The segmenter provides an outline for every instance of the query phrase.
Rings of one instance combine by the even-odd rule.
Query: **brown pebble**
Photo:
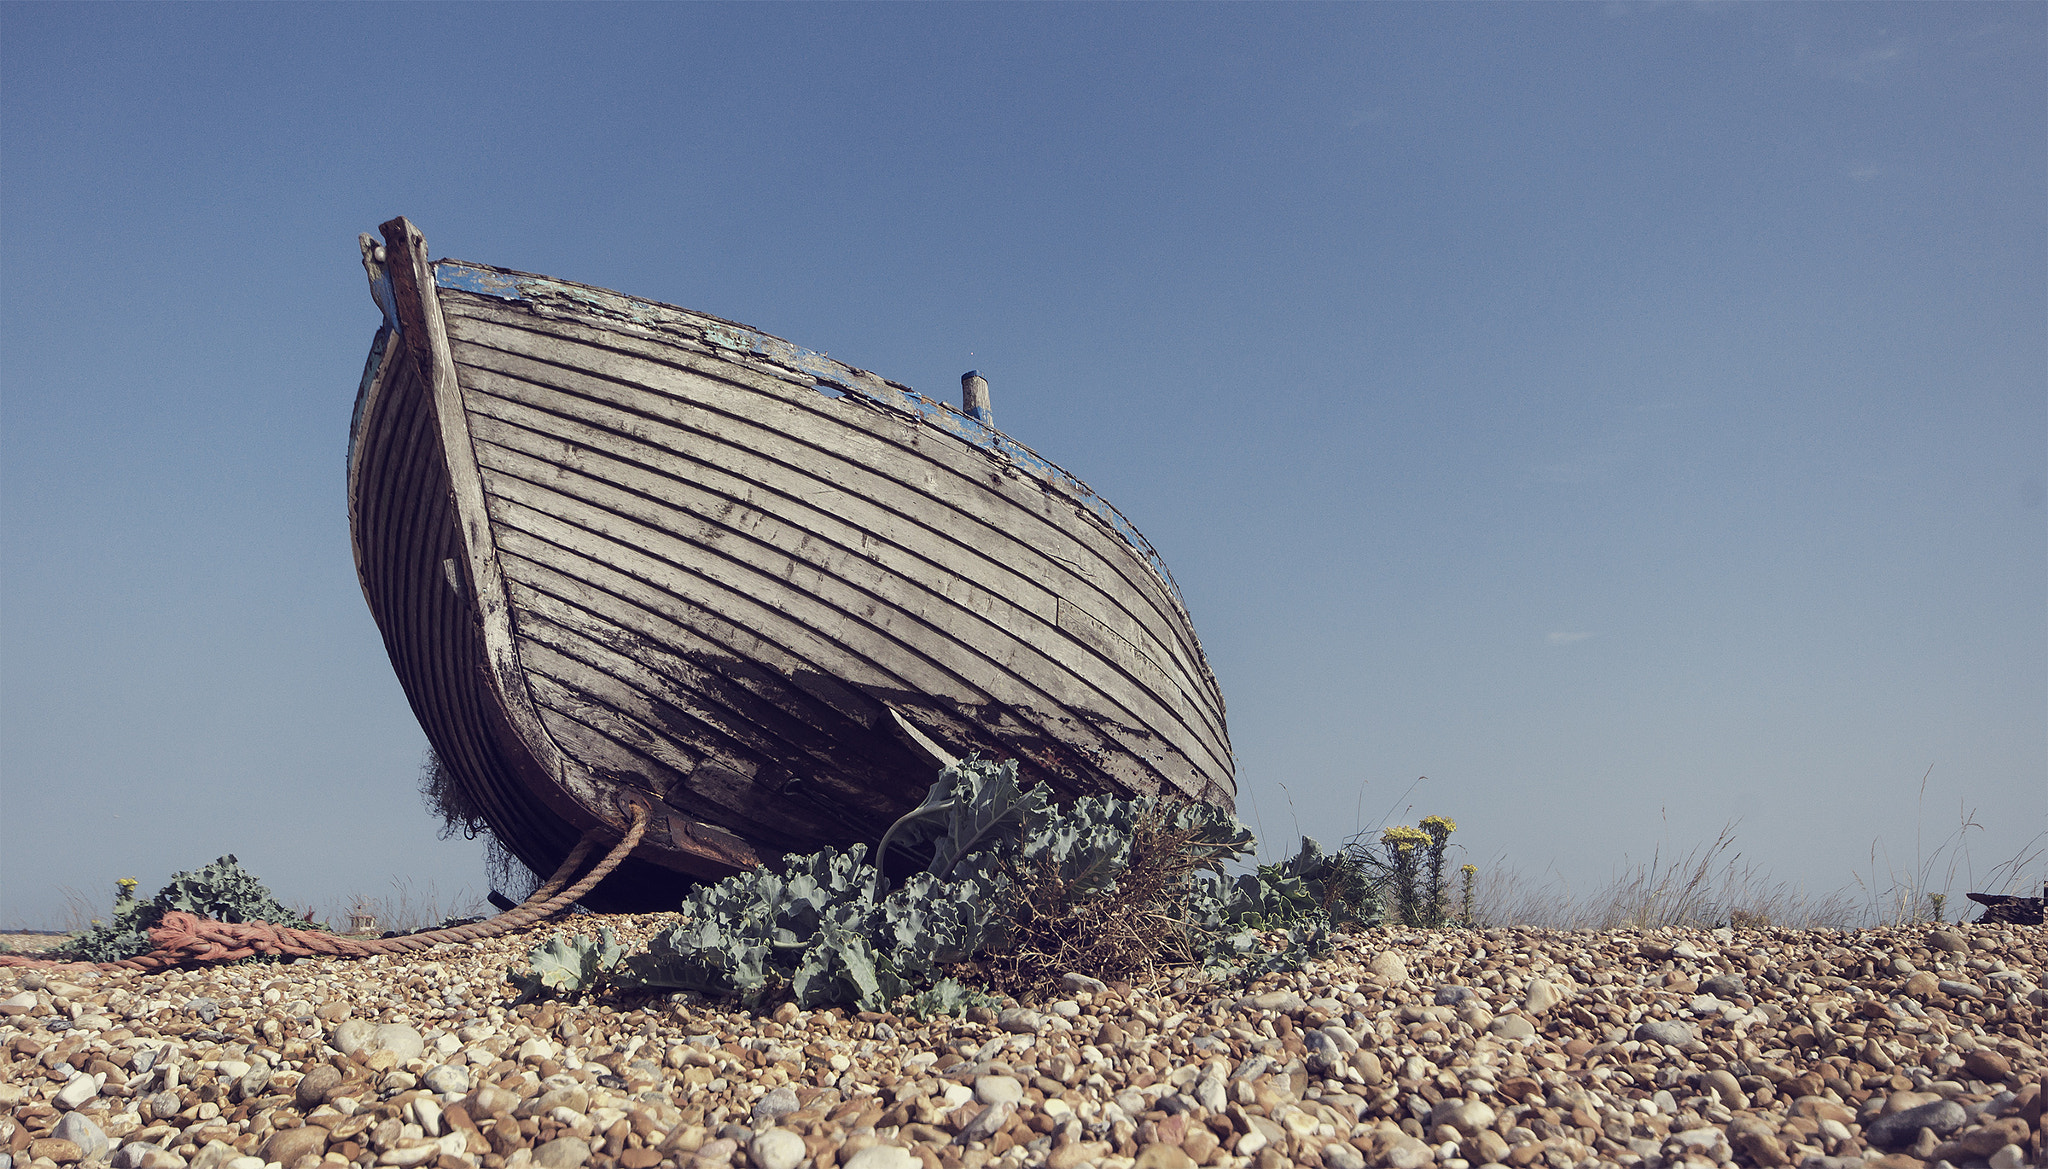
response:
[[[2011,1066],[2006,1057],[1995,1051],[1985,1048],[1977,1048],[1965,1054],[1963,1063],[1964,1069],[1975,1078],[1991,1082],[2002,1082],[2011,1075]]]
[[[1762,1120],[1745,1115],[1737,1117],[1728,1124],[1727,1131],[1730,1147],[1749,1164],[1774,1168],[1789,1165],[1791,1161],[1771,1128]]]
[[[342,1073],[331,1065],[322,1063],[310,1068],[301,1078],[294,1090],[294,1098],[297,1105],[302,1111],[309,1111],[327,1102],[337,1095],[343,1080]]]
[[[1144,1146],[1138,1154],[1133,1169],[1195,1169],[1196,1162],[1178,1145],[1161,1142]]]
[[[309,1154],[317,1157],[324,1153],[330,1133],[327,1129],[311,1125],[275,1131],[261,1146],[261,1155],[265,1161],[288,1166],[294,1165],[298,1159]]]
[[[28,1152],[30,1160],[46,1159],[61,1164],[75,1163],[83,1159],[82,1149],[72,1141],[60,1138],[44,1137],[29,1141]]]

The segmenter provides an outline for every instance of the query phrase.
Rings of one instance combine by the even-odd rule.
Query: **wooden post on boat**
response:
[[[976,372],[971,370],[961,376],[964,411],[985,426],[993,428],[993,417],[990,393],[987,381]]]

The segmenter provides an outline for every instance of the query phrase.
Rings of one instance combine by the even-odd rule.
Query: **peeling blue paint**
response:
[[[434,267],[437,287],[462,290],[506,300],[526,299],[521,291],[519,277],[487,268],[444,262],[437,262]]]
[[[380,266],[376,279],[372,283],[372,295],[384,316],[385,326],[395,333],[402,333],[402,327],[396,312],[395,295],[389,270]]]
[[[752,328],[686,310],[574,283],[444,259],[434,264],[436,286],[512,301],[530,300],[541,294],[573,299],[598,311],[654,328],[687,328],[715,347],[765,360],[811,380],[811,388],[831,399],[856,394],[994,454],[1012,466],[1068,496],[1101,519],[1152,566],[1175,599],[1185,605],[1177,585],[1159,554],[1128,520],[1078,478],[990,426],[987,419],[921,395],[909,388]]]

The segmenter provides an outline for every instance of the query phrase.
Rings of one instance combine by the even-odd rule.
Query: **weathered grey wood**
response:
[[[1228,805],[1235,789],[1222,700],[1176,590],[1143,537],[1076,480],[992,430],[985,381],[962,379],[971,418],[869,374],[723,320],[581,286],[468,265],[429,266],[419,234],[401,219],[385,226],[395,335],[374,348],[352,435],[349,502],[360,577],[408,696],[444,760],[522,861],[545,868],[583,826],[623,823],[628,804],[650,809],[656,830],[606,891],[615,906],[661,903],[677,886],[661,872],[710,877],[780,851],[873,835],[921,795],[936,757],[973,751],[1018,758],[1026,774],[1064,793],[1176,791]]]
[[[963,407],[965,412],[985,426],[994,427],[994,423],[989,384],[975,370],[962,375]]]
[[[565,319],[532,317],[479,297],[450,293],[449,312],[491,326],[490,344],[533,365],[474,360],[563,393],[706,431],[707,437],[745,449],[784,435],[829,460],[839,456],[882,477],[899,476],[918,496],[912,514],[958,510],[962,499],[992,488],[1004,498],[1002,525],[969,513],[976,532],[967,542],[1042,561],[1041,571],[1075,575],[1085,588],[1107,573],[1143,598],[1150,612],[1135,620],[1149,630],[1169,632],[1182,668],[1205,679],[1210,702],[1221,705],[1180,602],[1116,534],[1097,524],[1077,522],[1074,505],[1041,483],[1013,473],[993,477],[989,454],[966,443],[929,443],[930,428],[882,410],[856,410],[745,367],[725,366],[671,343]],[[719,412],[726,385],[748,389],[774,399],[736,416]],[[634,433],[629,420],[621,433]]]
[[[749,486],[782,490],[796,510],[808,510],[804,496],[830,493],[834,510],[860,511],[861,530],[880,539],[897,539],[940,562],[943,582],[977,583],[1038,612],[1049,625],[1056,622],[1052,591],[1011,568],[1009,561],[1021,562],[1061,585],[1071,605],[1094,617],[1090,632],[1105,628],[1123,642],[1116,659],[1120,665],[1142,657],[1158,668],[1140,669],[1140,686],[1166,680],[1171,688],[1158,696],[1182,718],[1199,721],[1212,761],[1227,755],[1212,678],[1189,671],[1183,657],[1166,649],[1173,641],[1153,636],[1108,593],[1074,573],[1070,566],[1086,558],[1089,550],[1072,545],[1069,557],[1058,558],[1058,539],[1040,541],[1054,549],[1051,556],[1029,542],[1014,540],[960,509],[959,504],[904,496],[899,485],[873,476],[861,464],[832,465],[829,473],[778,466],[751,448],[774,446],[781,436],[762,427],[723,426],[693,408],[695,428],[663,425],[663,420],[629,413],[604,401],[578,400],[575,420],[544,413],[539,405],[560,406],[560,391],[536,386],[537,366],[525,362],[523,378],[468,364],[478,356],[465,346],[473,409],[535,428],[550,425],[566,444],[559,458],[593,457],[622,442],[656,451],[688,451],[698,444],[717,444],[715,459],[731,467]],[[916,542],[925,535],[956,541],[958,551],[985,562],[969,568]],[[821,466],[832,459],[822,438],[816,448]],[[529,411],[507,410],[504,400],[532,404]],[[972,482],[956,481],[955,497],[974,490]],[[662,460],[643,451],[635,457],[649,467]],[[567,372],[556,375],[563,383],[585,384]],[[694,474],[716,478],[717,470],[693,469]],[[518,364],[500,357],[498,366]]]

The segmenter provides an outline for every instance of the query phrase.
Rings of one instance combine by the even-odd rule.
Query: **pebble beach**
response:
[[[1046,1000],[929,1019],[783,1005],[757,1013],[696,996],[614,991],[587,1002],[519,1002],[506,977],[549,935],[611,927],[630,947],[675,922],[672,915],[596,918],[398,957],[238,965],[150,974],[79,967],[0,968],[0,1169],[109,1165],[116,1169],[987,1169],[1193,1169],[1646,1166],[2040,1166],[2048,930],[2034,925],[1921,926],[1840,932],[1759,929],[1614,932],[1378,929],[1345,937],[1302,970],[1229,985],[1160,978],[1108,985],[1076,970]]]

